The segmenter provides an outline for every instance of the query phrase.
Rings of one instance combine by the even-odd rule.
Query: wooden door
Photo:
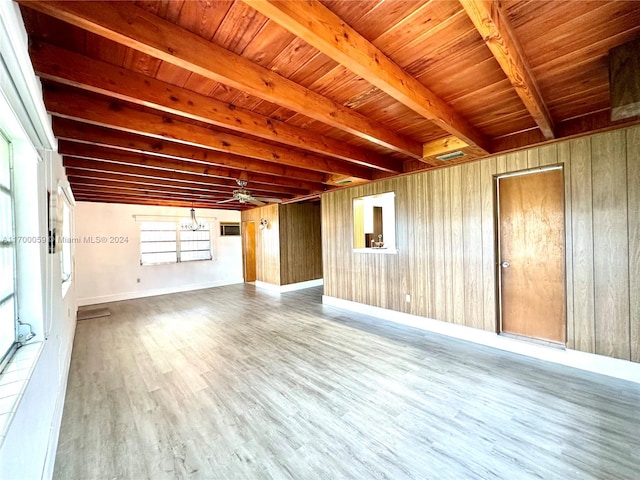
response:
[[[256,225],[254,221],[247,222],[243,222],[243,248],[244,270],[244,282],[252,282],[256,281]]]
[[[560,343],[566,343],[566,325],[564,251],[564,187],[563,172],[560,168],[534,173],[498,178],[499,228],[499,267],[501,331],[518,335]]]

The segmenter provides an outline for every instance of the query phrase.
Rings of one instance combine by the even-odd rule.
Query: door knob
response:
[[[506,261],[502,262],[501,266],[504,268],[508,268],[510,267],[510,263]]]

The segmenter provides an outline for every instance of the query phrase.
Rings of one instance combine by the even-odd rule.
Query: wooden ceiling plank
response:
[[[110,196],[102,194],[98,195],[87,193],[83,193],[78,195],[74,194],[76,201],[99,203],[120,204],[154,206],[162,206],[184,208],[208,209],[231,210],[239,210],[248,208],[250,207],[238,207],[238,205],[220,204],[210,204],[202,202],[189,202],[170,200],[172,201],[162,200],[151,201],[144,199],[138,199],[127,197],[123,197],[119,195]]]
[[[315,183],[261,175],[251,172],[241,172],[221,167],[189,161],[171,159],[103,147],[71,142],[66,140],[60,140],[58,150],[60,154],[85,159],[118,163],[141,167],[201,175],[208,177],[217,177],[234,181],[238,179],[246,180],[252,184],[257,183],[261,184],[286,187],[293,191],[300,190],[310,192],[324,191],[324,185]]]
[[[600,111],[579,117],[566,120],[557,124],[556,129],[556,138],[551,140],[546,139],[538,129],[510,134],[492,140],[494,153],[503,153],[515,151],[556,141],[566,140],[609,131],[615,129],[624,128],[636,125],[640,125],[640,116],[624,120],[612,121],[610,117],[610,109],[607,108]]]
[[[73,168],[70,167],[65,169],[66,174],[68,178],[96,179],[142,185],[149,185],[171,189],[178,189],[186,191],[231,194],[233,190],[239,188],[238,184],[233,185],[221,184],[206,184],[180,181],[176,178],[164,178],[160,176],[143,176],[125,173],[110,171],[101,171]],[[257,184],[251,187],[251,191],[261,196],[276,196],[280,198],[289,198],[296,195],[285,189],[263,189]]]
[[[258,65],[172,23],[164,20],[128,2],[95,2],[33,1],[19,0],[21,4],[160,59],[177,66],[271,102],[302,113],[312,118],[417,159],[421,154],[421,145],[400,135],[356,112],[293,82],[264,67]]]
[[[312,0],[304,2],[288,2],[265,0],[243,0],[257,10],[361,77],[422,116],[433,121],[444,130],[468,143],[479,146],[489,152],[489,141],[457,112],[433,92],[398,66],[379,49],[363,37],[318,1]]]
[[[546,106],[522,49],[509,23],[507,16],[502,10],[498,2],[491,0],[459,0],[462,6],[506,75],[518,95],[542,132],[545,138],[551,139],[555,137],[553,121]]]
[[[76,193],[80,196],[90,196],[95,197],[105,196],[120,199],[155,201],[172,201],[181,202],[191,207],[191,203],[205,203],[211,205],[230,199],[224,196],[207,198],[201,198],[195,197],[191,198],[176,194],[164,194],[139,191],[126,190],[108,187],[101,187],[90,185],[75,185],[77,186],[70,185],[75,197]]]
[[[198,93],[134,72],[86,57],[44,42],[31,42],[30,54],[35,73],[42,78],[117,98],[129,102],[147,106],[166,112],[249,134],[273,141],[389,172],[401,172],[401,163],[322,135],[228,104]]]
[[[70,183],[72,191],[76,191],[84,193],[97,193],[120,194],[124,195],[135,196],[142,198],[154,198],[179,199],[185,201],[207,201],[212,202],[226,200],[233,195],[220,195],[192,194],[175,191],[169,191],[155,190],[144,187],[119,186],[112,184],[106,185],[101,182],[89,182],[82,182]]]
[[[163,185],[157,185],[150,183],[128,182],[120,180],[114,180],[97,177],[86,177],[68,176],[68,180],[72,186],[76,186],[80,185],[101,187],[137,191],[143,191],[152,194],[169,194],[192,198],[194,197],[201,198],[213,198],[228,197],[232,196],[232,191],[220,190],[195,190]]]
[[[74,157],[64,157],[64,165],[68,174],[85,175],[105,174],[139,178],[143,180],[152,179],[156,181],[168,181],[173,182],[180,186],[199,188],[222,188],[233,189],[238,188],[237,181],[223,178],[145,167],[119,163]],[[252,184],[252,189],[264,192],[295,195],[302,195],[307,194],[308,190],[278,185],[269,185],[256,182]]]
[[[59,117],[53,117],[52,122],[54,133],[57,138],[100,146],[111,147],[134,152],[151,154],[161,157],[196,161],[244,171],[251,171],[265,178],[272,176],[283,177],[292,181],[311,182],[318,184],[326,182],[327,175],[319,172],[229,155],[202,148],[185,145],[169,141],[155,139],[131,133],[124,132]],[[271,178],[272,183],[277,183],[275,178]]]
[[[46,108],[51,114],[142,135],[169,140],[212,149],[221,152],[328,173],[338,173],[365,179],[372,179],[371,170],[361,166],[312,154],[308,154],[287,148],[271,145],[184,122],[168,117],[134,109],[118,101],[110,102],[96,98],[90,98],[74,92],[66,92],[45,88],[44,95]]]

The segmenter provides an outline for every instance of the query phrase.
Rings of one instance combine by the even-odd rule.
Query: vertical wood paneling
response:
[[[629,230],[629,271],[630,305],[630,339],[631,361],[640,362],[640,147],[640,127],[628,129],[626,139],[627,149],[628,208]]]
[[[452,270],[453,309],[452,316],[454,322],[464,325],[465,321],[464,274],[464,241],[462,193],[461,170],[461,166],[456,166],[449,169],[449,174],[451,201],[451,248]]]
[[[524,150],[524,151],[513,152],[506,155],[506,171],[513,172],[522,170],[526,170],[528,167],[528,151]]]
[[[538,148],[539,154],[539,166],[553,165],[558,163],[558,144],[550,144],[552,145],[543,146]]]
[[[640,128],[635,128],[539,147],[534,152],[524,151],[489,158],[474,164],[466,164],[411,175],[325,194],[322,203],[325,293],[332,296],[489,330],[495,331],[495,276],[493,175],[559,163],[564,165],[566,246],[567,347],[640,361],[640,272]],[[397,194],[396,211],[399,255],[353,254],[352,249],[352,198],[394,190]],[[404,302],[405,293],[411,294],[411,305]]]
[[[497,325],[496,298],[496,282],[495,273],[496,269],[495,240],[494,191],[494,175],[496,167],[496,159],[494,158],[480,163],[481,173],[481,209],[482,223],[481,227],[482,235],[482,283],[484,330],[491,331],[496,331]]]
[[[572,212],[573,292],[575,348],[581,351],[595,353],[595,318],[594,293],[593,227],[592,183],[591,162],[591,143],[589,138],[573,140],[569,143],[571,151],[571,169],[570,173]]]
[[[627,206],[627,176],[625,138],[625,131],[615,131],[592,137],[593,219],[594,229],[595,316],[596,324],[596,353],[630,360],[629,317],[629,266]]]
[[[443,234],[444,242],[444,274],[445,296],[446,315],[445,320],[455,324],[454,307],[453,274],[453,265],[454,265],[451,221],[452,188],[450,178],[451,169],[441,169],[442,176],[443,202],[443,226],[444,230]]]
[[[540,152],[540,148],[534,148],[527,151],[527,168],[534,168],[539,166],[540,164],[540,160],[539,156]]]
[[[319,202],[312,203],[298,203],[281,205],[279,209],[280,241],[280,261],[281,285],[285,285],[322,278],[321,212]]]
[[[280,241],[279,228],[278,205],[269,205],[244,211],[241,214],[242,221],[252,221],[256,222],[256,280],[276,285],[280,285]],[[260,223],[261,218],[267,219],[270,227],[263,230],[257,228]]]
[[[447,288],[445,270],[445,251],[448,247],[444,239],[444,211],[443,174],[444,170],[440,169],[430,173],[431,180],[432,208],[432,221],[433,254],[431,259],[431,263],[434,274],[434,281],[433,285],[434,297],[433,307],[430,313],[431,318],[443,319],[447,319],[446,300],[446,294]]]
[[[415,314],[429,312],[431,290],[430,286],[432,274],[428,266],[429,257],[426,252],[434,248],[426,245],[430,239],[427,233],[427,226],[429,222],[428,202],[427,195],[403,195],[397,194],[397,211],[401,210],[405,197],[409,211],[416,212],[406,219],[406,246],[404,241],[398,246],[402,263],[408,275],[402,275],[402,292],[410,295],[410,302],[403,301],[403,310]],[[414,175],[404,178],[409,192],[419,191],[429,192],[426,175]],[[403,254],[408,251],[419,252],[425,252],[425,255],[416,257]],[[405,223],[401,217],[397,217],[397,226],[405,232]]]
[[[506,155],[500,155],[496,157],[495,156],[496,162],[496,174],[499,174],[504,173],[508,171],[507,166],[507,159]]]
[[[570,144],[565,142],[557,145],[557,163],[562,164],[563,168],[565,187],[565,259],[566,291],[567,347],[571,349],[575,348],[575,336],[574,315],[573,300],[574,296],[573,283],[573,266],[572,217],[572,200],[571,195],[572,191],[571,168],[571,151]]]
[[[464,309],[465,325],[480,329],[484,328],[483,310],[482,271],[482,212],[480,174],[480,166],[479,161],[461,165],[462,189],[463,233],[463,241]]]

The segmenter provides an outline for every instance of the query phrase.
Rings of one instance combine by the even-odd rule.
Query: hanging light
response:
[[[205,226],[199,222],[196,217],[195,210],[192,205],[192,207],[190,210],[190,219],[182,224],[182,228],[186,230],[190,230],[195,231],[202,229]]]

